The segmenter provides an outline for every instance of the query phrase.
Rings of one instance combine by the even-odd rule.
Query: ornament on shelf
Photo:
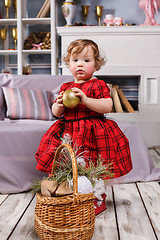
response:
[[[89,13],[89,10],[90,6],[88,5],[82,5],[81,8],[82,10],[82,14],[84,18],[84,25],[86,25],[86,20]]]
[[[66,0],[62,5],[62,12],[64,17],[66,21],[66,26],[72,26],[73,24],[73,19],[75,18],[76,10],[76,5],[74,1],[72,0]]]
[[[7,9],[7,20],[9,17],[9,9],[11,5],[11,0],[4,0],[4,4]]]
[[[113,26],[114,24],[114,16],[111,14],[107,14],[105,17],[104,22],[106,25],[107,26]]]
[[[103,14],[103,8],[105,7],[101,6],[97,6],[95,7],[96,9],[96,15],[98,19],[98,26],[102,25],[101,24],[101,18]]]
[[[115,17],[111,14],[107,14],[105,17],[104,22],[106,27],[107,26],[123,26],[123,18],[121,17],[117,17],[113,18]]]
[[[42,43],[37,44],[33,43],[32,44],[33,47],[32,50],[41,50],[42,44]]]
[[[51,49],[51,34],[52,33],[48,32],[45,37],[42,44],[41,49]]]
[[[12,70],[9,68],[4,68],[3,70],[2,68],[2,73],[12,74]]]
[[[32,72],[31,66],[29,65],[25,66],[23,68],[23,75],[30,75]]]
[[[15,50],[16,50],[17,36],[17,28],[12,28],[12,36],[14,40],[15,44]]]
[[[123,18],[121,17],[117,17],[115,18],[114,19],[114,25],[117,26],[123,26]]]
[[[159,22],[158,15],[158,9],[160,6],[160,0],[140,0],[139,3],[140,8],[144,9],[145,15],[145,20],[144,24],[140,24],[143,25],[158,25],[158,20]],[[154,16],[156,12],[157,16],[157,21],[156,23]]]
[[[7,33],[7,29],[3,28],[4,29],[0,29],[0,39],[2,40],[3,46],[3,51],[5,49],[4,44],[5,39],[6,41]]]
[[[50,32],[42,32],[36,33],[38,32],[32,32],[29,36],[29,37],[25,39],[24,44],[24,49],[26,50],[30,50],[30,49],[34,50],[47,49],[51,49],[51,37]]]

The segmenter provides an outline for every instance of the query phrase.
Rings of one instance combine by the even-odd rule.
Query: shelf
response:
[[[13,18],[14,19],[0,19],[0,25],[6,25],[4,26],[13,25],[17,25],[17,19]]]
[[[51,54],[51,50],[49,49],[45,49],[43,50],[23,50],[21,51],[25,54]]]
[[[18,51],[16,50],[0,50],[0,55],[17,55]]]
[[[42,18],[31,18],[25,17],[29,15],[28,14],[27,4],[27,0],[17,0],[17,19],[13,18],[7,19],[0,19],[0,26],[6,26],[6,28],[9,28],[9,26],[16,25],[17,27],[17,50],[0,50],[0,55],[4,55],[4,67],[8,68],[7,67],[10,65],[9,58],[6,56],[12,55],[16,55],[17,57],[17,74],[19,75],[23,74],[23,66],[25,66],[29,64],[33,64],[30,61],[30,56],[27,55],[35,55],[37,54],[42,55],[44,60],[49,58],[50,62],[51,74],[54,75],[58,73],[57,60],[57,43],[56,20],[56,8],[57,0],[50,0],[50,17]],[[37,29],[41,29],[41,25],[44,29],[46,29],[51,32],[51,43],[52,49],[34,50],[24,50],[24,42],[27,38],[32,30],[32,26],[33,26],[36,25]],[[10,44],[12,36],[11,35],[11,31],[9,35],[8,33],[5,42],[5,49],[8,49],[11,44]],[[36,3],[38,1],[34,0],[32,0]],[[43,56],[44,54],[49,55],[47,56]],[[44,26],[47,25],[47,28]],[[43,64],[45,65],[45,61]],[[39,31],[41,30],[36,30]],[[13,43],[13,38],[12,41]]]
[[[79,35],[83,36],[84,35],[86,36],[87,34],[91,35],[91,34],[95,36],[96,35],[100,36],[99,35],[114,34],[118,34],[118,35],[122,33],[123,34],[141,34],[139,35],[146,34],[160,34],[160,26],[113,26],[109,27],[103,26],[74,26],[70,27],[57,27],[57,33],[61,35],[62,36],[72,36],[74,31],[74,36],[79,36]]]
[[[46,49],[44,50],[22,50],[22,53],[26,54],[24,55],[31,54],[51,54],[51,50],[50,49]],[[0,55],[17,55],[18,51],[16,50],[0,50]]]
[[[46,24],[50,24],[51,22],[51,18],[22,18],[22,23],[27,24],[33,24],[34,25],[41,24],[45,25]]]

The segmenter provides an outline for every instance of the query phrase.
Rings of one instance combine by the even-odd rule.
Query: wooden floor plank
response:
[[[104,213],[97,217],[96,218],[95,228],[94,235],[92,240],[118,240],[117,226],[116,222],[114,206],[112,192],[112,188],[111,186],[107,186],[106,191],[107,196],[106,201],[107,209]]]
[[[113,186],[115,199],[116,208],[118,221],[119,231],[120,235],[120,239],[125,240],[156,240],[156,238],[148,217],[140,197],[139,193],[135,184],[120,184],[122,185],[117,185]]]
[[[0,194],[0,205],[3,203],[8,196],[8,194]]]
[[[101,215],[96,218],[95,230],[93,240],[160,240],[160,185],[156,182],[149,183],[144,183],[113,185],[113,193],[111,185],[107,187],[107,210]],[[34,210],[36,202],[36,197],[32,202],[32,193],[28,192],[29,193],[13,194],[0,194],[0,239],[5,240],[39,240],[34,229]],[[160,146],[157,146],[149,150],[156,168],[160,168]],[[116,207],[114,209],[114,199]]]
[[[95,228],[94,235],[92,240],[112,240],[118,240],[118,236],[117,231],[114,207],[112,194],[112,190],[111,186],[108,186],[106,191],[107,195],[107,199],[106,203],[108,207],[106,212],[96,218],[96,223]],[[21,219],[17,227],[13,233],[10,238],[10,240],[18,240],[16,239],[23,240],[33,240],[31,239],[37,240],[39,239],[36,234],[35,230],[34,229],[34,210],[36,202],[36,201],[35,197],[31,204],[28,208],[24,215]]]
[[[157,151],[156,151],[153,149],[149,149],[149,151],[154,163],[154,165],[156,168],[160,168],[160,156]]]
[[[0,208],[0,239],[5,240],[6,240],[14,228],[16,224],[25,210],[29,203],[33,197],[32,193],[22,193],[20,194],[11,194],[2,204]]]
[[[154,148],[157,152],[160,156],[160,146],[155,146]]]
[[[28,208],[23,216],[20,221],[18,225],[9,239],[10,240],[39,240],[39,239],[36,233],[34,226],[34,211],[36,203],[36,197],[35,197]]]
[[[138,183],[137,185],[144,202],[145,205],[151,221],[158,239],[160,239],[160,185],[156,182],[150,182],[146,183]]]

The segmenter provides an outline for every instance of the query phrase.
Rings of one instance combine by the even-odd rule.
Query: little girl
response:
[[[74,78],[74,82],[67,82],[62,85],[58,96],[52,107],[53,115],[59,118],[49,129],[45,134],[42,139],[36,154],[37,165],[37,169],[51,174],[54,153],[57,147],[61,144],[62,138],[65,134],[69,134],[72,138],[76,145],[81,147],[81,151],[85,151],[85,155],[86,165],[91,159],[96,165],[97,157],[100,155],[106,165],[111,163],[112,169],[111,169],[114,174],[114,178],[116,178],[126,174],[132,169],[132,164],[128,140],[118,126],[113,120],[107,119],[104,117],[104,113],[109,113],[112,109],[112,100],[109,93],[109,89],[106,83],[102,80],[93,77],[93,73],[101,68],[101,66],[105,64],[104,58],[100,56],[99,50],[97,44],[91,40],[85,39],[82,39],[71,42],[69,46],[64,61],[66,63]],[[74,108],[66,108],[63,104],[62,98],[63,92],[68,89],[72,89],[76,95],[80,97],[80,104]]]

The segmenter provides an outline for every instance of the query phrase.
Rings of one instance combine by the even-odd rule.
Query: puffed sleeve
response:
[[[71,82],[66,82],[68,83],[64,83],[60,86],[60,90],[58,94],[61,92],[66,90],[72,87],[73,83]],[[56,103],[57,99],[57,97],[55,100]]]
[[[94,97],[98,99],[101,98],[108,98],[112,97],[110,95],[110,90],[107,84],[102,80],[98,80],[95,82],[94,91]]]
[[[63,85],[65,84],[61,85],[60,89],[57,95],[60,95],[58,94],[62,91],[64,91],[64,86]],[[54,103],[57,102],[57,96],[54,102]]]

